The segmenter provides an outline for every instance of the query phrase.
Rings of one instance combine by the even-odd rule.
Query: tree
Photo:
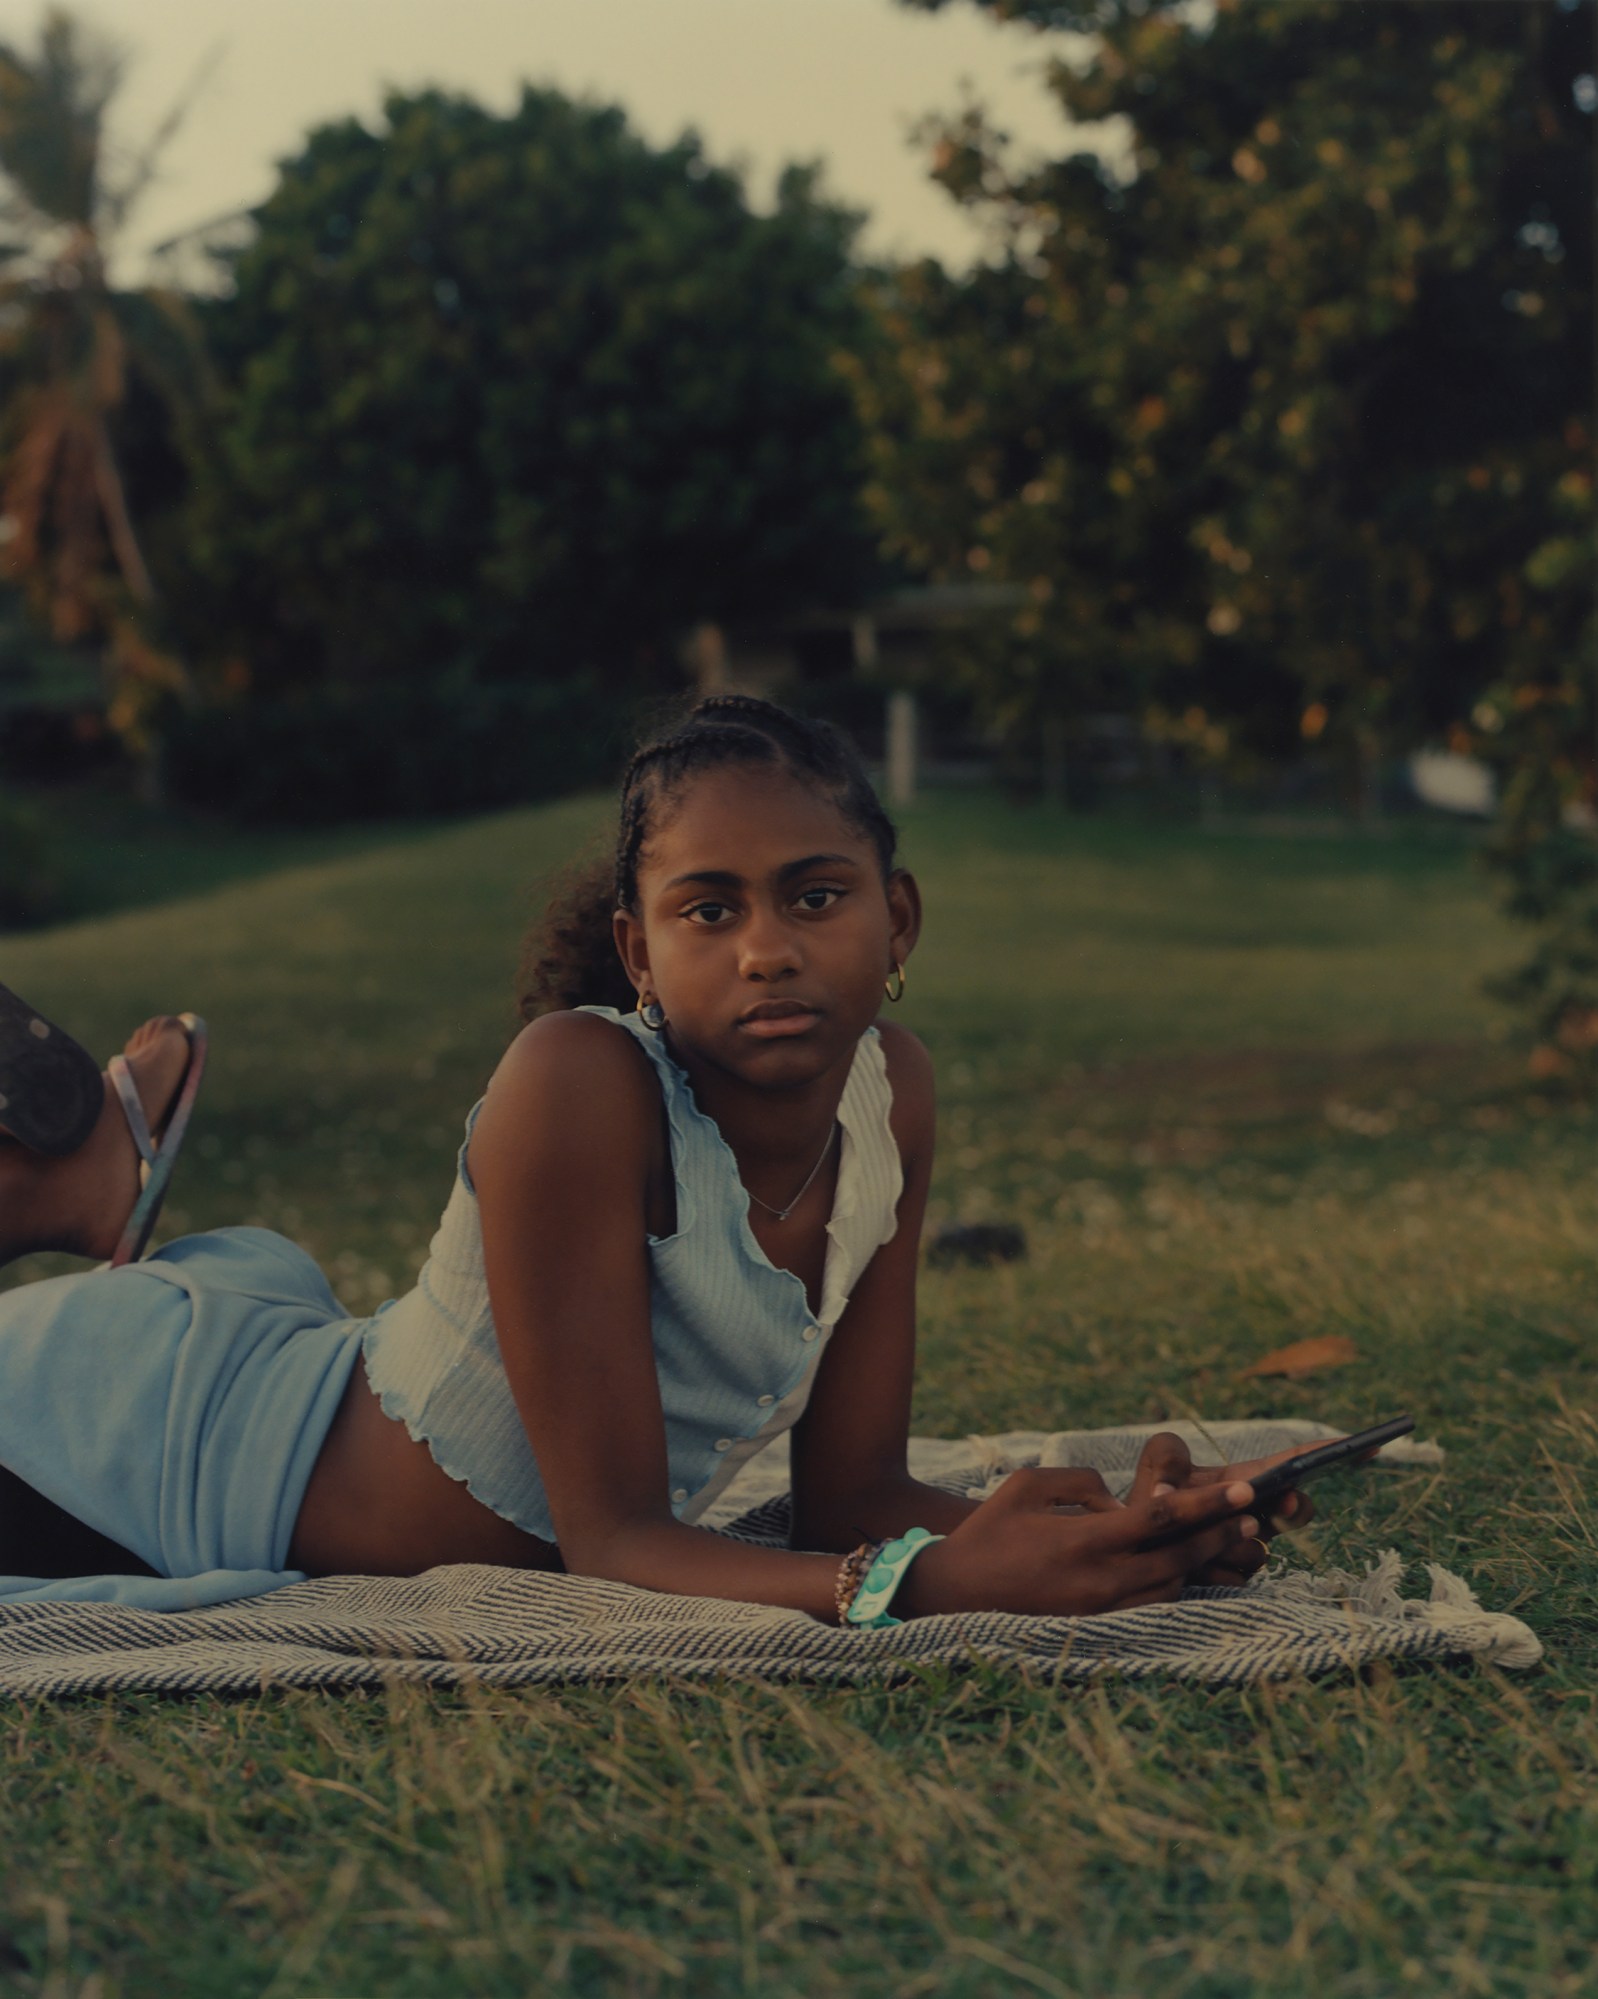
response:
[[[106,169],[105,119],[124,69],[120,54],[59,8],[46,13],[35,50],[0,42],[0,167],[7,183],[0,218],[9,238],[0,247],[0,495],[4,523],[3,564],[58,640],[104,642],[118,683],[109,709],[113,724],[135,742],[154,696],[182,681],[181,668],[156,640],[156,586],[135,519],[118,434],[130,397],[139,391],[170,403],[196,374],[196,342],[184,304],[168,292],[117,292],[106,275],[108,247],[153,174],[161,150],[178,127],[188,94],[129,165],[115,175]]]
[[[936,667],[965,681],[985,719],[1014,744],[1030,744],[1042,768],[1060,761],[1061,737],[1075,719],[1095,708],[1132,706],[1165,662],[1191,663],[1196,648],[1187,622],[1145,579],[1162,571],[1144,522],[1109,492],[1120,446],[1096,376],[1097,352],[1091,341],[1072,339],[1076,315],[1069,302],[1050,303],[1026,261],[1014,256],[954,278],[932,260],[878,275],[869,287],[877,335],[853,359],[852,372],[871,441],[874,475],[868,493],[888,557],[912,573],[939,581],[1001,581],[1025,587],[1025,600],[1006,622],[989,622],[960,641]]]
[[[217,452],[199,466],[188,522],[194,563],[187,627],[218,669],[268,695],[332,681],[370,687],[456,675],[474,681],[595,669],[620,680],[669,678],[670,649],[688,626],[847,598],[861,587],[872,549],[859,509],[859,425],[835,360],[859,320],[849,254],[857,220],[820,199],[813,170],[789,169],[769,215],[751,212],[737,176],[710,165],[693,135],[655,151],[630,130],[622,113],[529,88],[506,117],[439,91],[391,95],[375,129],[350,119],[315,130],[255,215],[251,240],[226,259],[227,292],[207,313],[222,389]]]
[[[963,411],[951,414],[938,380],[922,391],[937,421],[956,421],[980,481],[950,542],[980,548],[991,574],[1028,580],[1052,532],[1067,587],[1037,592],[1036,629],[1074,625],[1106,601],[1096,634],[1131,698],[1201,706],[1265,748],[1304,732],[1340,746],[1357,794],[1388,748],[1463,721],[1490,682],[1554,673],[1576,646],[1586,592],[1555,581],[1547,547],[1591,518],[1590,118],[1572,89],[1589,60],[1585,22],[1549,0],[1515,8],[1455,0],[1420,7],[1305,0],[1195,10],[1177,0],[976,0],[1007,20],[1096,31],[1081,57],[1052,66],[1052,89],[1074,120],[1123,120],[1131,145],[1124,173],[1083,152],[1022,172],[978,113],[945,127],[935,170],[954,197],[996,220],[1031,329],[1020,345],[971,343]],[[902,482],[881,478],[893,526],[905,517]],[[926,380],[925,354],[910,342],[909,373]]]

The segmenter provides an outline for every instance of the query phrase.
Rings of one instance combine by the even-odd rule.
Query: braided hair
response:
[[[599,857],[567,874],[558,884],[544,916],[524,946],[518,1005],[523,1019],[591,1003],[629,1010],[637,999],[615,949],[611,917],[617,908],[636,913],[638,872],[643,852],[666,809],[692,777],[710,770],[759,765],[783,772],[827,794],[850,824],[874,846],[885,881],[894,867],[898,833],[875,792],[857,751],[840,731],[827,722],[798,717],[770,702],[747,695],[725,694],[701,699],[678,725],[636,749],[622,779],[615,855]]]

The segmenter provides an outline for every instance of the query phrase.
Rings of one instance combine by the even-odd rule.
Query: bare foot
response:
[[[140,1192],[139,1154],[109,1074],[103,1076],[104,1102],[96,1129],[78,1150],[63,1158],[51,1160],[29,1152],[12,1141],[0,1140],[0,1262],[37,1250],[60,1250],[101,1261],[110,1258]],[[129,1038],[123,1053],[154,1138],[158,1142],[188,1066],[190,1044],[182,1022],[171,1015],[148,1020]]]

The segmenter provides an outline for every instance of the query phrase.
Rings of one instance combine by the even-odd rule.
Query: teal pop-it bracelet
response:
[[[898,1626],[903,1621],[889,1614],[889,1608],[899,1586],[913,1561],[927,1547],[945,1538],[920,1527],[912,1527],[904,1536],[888,1541],[881,1549],[845,1613],[845,1623],[856,1628],[880,1629]]]

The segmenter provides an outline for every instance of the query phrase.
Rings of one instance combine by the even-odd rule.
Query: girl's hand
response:
[[[1207,1486],[1252,1479],[1303,1448],[1297,1445],[1253,1462],[1219,1466],[1194,1466],[1186,1443],[1173,1433],[1161,1433],[1148,1440],[1128,1499],[1190,1485]],[[1279,1531],[1302,1529],[1314,1516],[1314,1506],[1307,1496],[1296,1490],[1280,1495],[1262,1515],[1259,1538],[1236,1547],[1194,1580],[1211,1586],[1238,1587],[1264,1566],[1268,1558],[1268,1543]]]
[[[1017,1470],[950,1535],[917,1558],[899,1591],[895,1609],[911,1616],[970,1610],[996,1610],[1055,1615],[1093,1614],[1174,1599],[1209,1566],[1234,1557],[1258,1535],[1258,1523],[1243,1512],[1252,1496],[1247,1482],[1213,1483],[1146,1493],[1123,1504],[1112,1497],[1097,1471],[1069,1469]]]

